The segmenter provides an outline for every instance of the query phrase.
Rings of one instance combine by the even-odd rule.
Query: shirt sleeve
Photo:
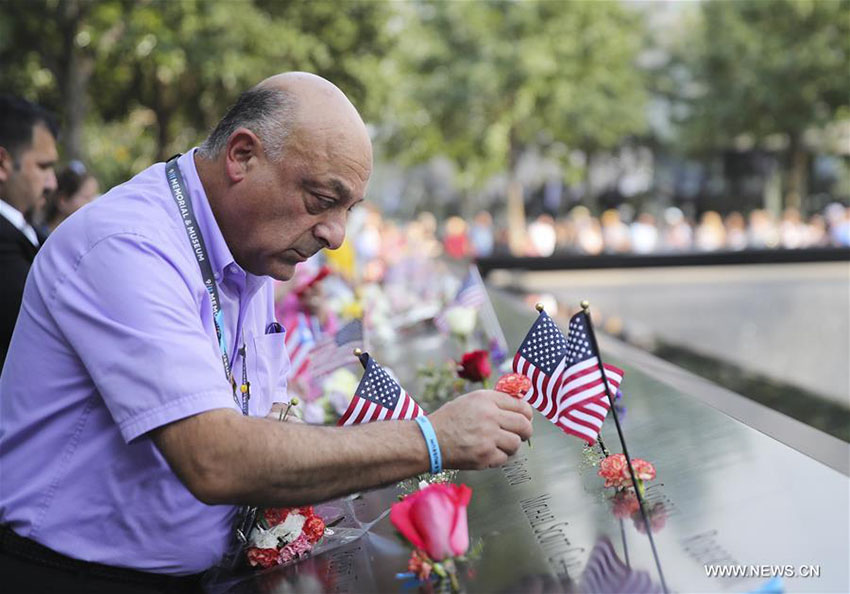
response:
[[[186,262],[180,267],[166,248],[160,249],[150,238],[130,233],[120,233],[103,238],[80,257],[74,270],[59,282],[53,296],[52,310],[58,329],[63,332],[86,368],[124,438],[128,442],[159,426],[212,409],[234,408],[231,389],[226,380],[220,353],[213,338],[213,326],[205,328],[201,315],[202,308],[210,306],[196,271],[186,271]]]

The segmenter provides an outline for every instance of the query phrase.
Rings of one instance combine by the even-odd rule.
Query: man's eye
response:
[[[336,201],[321,195],[315,194],[314,195],[322,208],[327,209],[332,208],[336,203]]]

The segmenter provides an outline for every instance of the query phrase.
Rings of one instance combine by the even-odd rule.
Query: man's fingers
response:
[[[503,393],[494,391],[493,393],[497,395],[494,400],[497,406],[503,410],[512,411],[523,415],[530,420],[533,418],[533,411],[530,405],[525,401]]]
[[[518,450],[522,443],[519,436],[515,433],[507,431],[500,430],[496,441],[496,445],[500,451],[505,453],[507,456],[511,456]]]
[[[533,432],[532,423],[529,419],[522,415],[514,412],[501,410],[499,414],[499,424],[502,429],[518,435],[522,440],[526,440],[530,438]]]

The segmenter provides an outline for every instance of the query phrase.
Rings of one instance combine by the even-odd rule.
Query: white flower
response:
[[[477,311],[475,308],[462,306],[453,306],[448,308],[445,314],[446,321],[451,333],[463,337],[468,336],[474,330],[476,321]]]
[[[298,538],[302,532],[303,526],[306,521],[305,516],[295,513],[290,513],[284,522],[273,527],[268,530],[263,530],[259,525],[252,531],[248,546],[266,549],[267,548],[279,548],[281,542],[283,547]]]
[[[323,395],[330,396],[336,393],[342,394],[350,399],[353,395],[358,385],[359,381],[358,377],[348,369],[344,368],[339,368],[327,376],[322,385],[322,391]],[[356,362],[356,360],[352,355],[351,362]]]

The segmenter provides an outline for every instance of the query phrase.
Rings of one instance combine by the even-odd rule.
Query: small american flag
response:
[[[360,424],[374,421],[411,419],[425,414],[412,397],[396,382],[390,377],[388,373],[367,354],[363,353],[360,357],[361,362],[364,366],[365,372],[346,411],[338,422],[338,426]]]
[[[580,312],[571,319],[569,338],[565,336],[545,311],[541,311],[514,357],[513,370],[532,379],[532,387],[523,397],[533,407],[565,432],[581,438],[591,444],[595,442],[609,407],[601,374],[598,369],[598,358],[590,346],[584,313]],[[616,390],[622,380],[623,372],[614,366],[604,364],[611,389]]]
[[[314,379],[330,373],[353,362],[351,351],[356,348],[363,348],[363,325],[361,320],[357,319],[351,321],[338,330],[335,334],[322,337],[313,348],[310,357],[309,373]]]
[[[663,591],[657,584],[653,583],[648,573],[640,570],[633,570],[618,557],[610,540],[603,537],[594,547],[582,575],[579,586],[579,591],[588,594],[628,593],[641,594],[659,594]]]
[[[305,314],[299,313],[295,319],[295,323],[286,328],[286,332],[284,340],[287,352],[290,359],[290,379],[298,378],[304,374],[308,368],[310,363],[310,354],[315,344],[315,340],[308,320]]]
[[[456,306],[471,307],[477,309],[484,303],[487,298],[486,290],[477,276],[471,269],[467,274],[461,286],[458,290],[452,302],[439,314],[435,317],[434,322],[438,329],[442,332],[448,332],[448,326],[445,313],[449,308]]]
[[[532,388],[523,396],[527,402],[554,423],[558,410],[558,396],[562,381],[562,374],[566,364],[567,342],[560,330],[545,311],[541,311],[522,343],[514,358],[513,365],[514,372],[524,375],[532,380]]]
[[[567,341],[566,364],[558,398],[558,412],[555,424],[566,432],[585,440],[591,445],[595,442],[610,407],[603,378],[599,370],[599,356],[591,346],[588,327],[589,320],[583,311],[571,317]],[[610,389],[614,393],[618,389],[625,373],[613,365],[603,364]]]

